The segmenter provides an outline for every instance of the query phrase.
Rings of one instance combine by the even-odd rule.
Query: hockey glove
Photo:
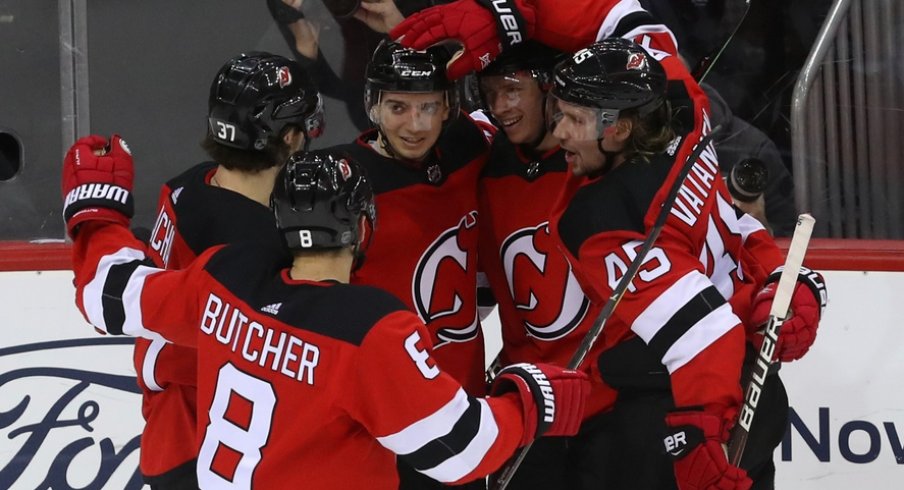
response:
[[[827,295],[825,283],[821,274],[802,266],[793,295],[788,318],[781,325],[775,351],[774,358],[784,362],[790,362],[801,358],[809,349],[815,340],[819,322],[827,301]],[[763,290],[759,292],[754,300],[751,316],[751,324],[757,326],[765,325],[768,321],[771,307],[781,272],[780,268],[770,275]],[[763,341],[763,332],[758,332],[752,340],[758,352]]]
[[[528,40],[532,36],[536,18],[536,12],[530,0],[458,0],[451,3],[425,9],[408,17],[390,32],[390,37],[414,49],[422,50],[443,41],[454,40],[463,45],[463,50],[454,56],[447,68],[447,76],[451,79],[461,78],[471,71],[480,71],[492,62],[502,50]]]
[[[109,144],[106,138],[95,135],[80,138],[74,143],[65,156],[62,174],[62,193],[64,201],[63,214],[70,236],[74,237],[80,224],[92,220],[116,222],[127,226],[134,210],[132,191],[134,171],[132,157],[127,145],[118,135],[113,135]]]
[[[664,438],[665,450],[673,459],[676,482],[679,490],[748,490],[752,484],[745,471],[735,466],[729,464],[725,450],[722,444],[723,439],[722,422],[720,418],[706,413],[701,410],[683,410],[670,412],[666,417],[666,423],[672,432]]]
[[[535,438],[545,435],[550,436],[567,436],[576,434],[582,421],[586,400],[590,390],[590,383],[585,373],[579,371],[564,369],[550,364],[538,364],[520,363],[507,366],[498,373],[491,388],[491,394],[496,395],[514,391],[519,394],[524,413],[524,434],[520,445],[530,444]]]

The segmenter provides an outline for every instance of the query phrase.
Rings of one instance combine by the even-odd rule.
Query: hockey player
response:
[[[614,409],[594,421],[607,435],[611,451],[601,472],[624,476],[623,465],[644,465],[661,479],[639,483],[631,476],[606,488],[670,488],[661,454],[643,443],[652,441],[659,429],[672,433],[664,440],[673,460],[675,482],[678,488],[750,488],[751,482],[743,470],[728,464],[722,447],[735,418],[741,395],[738,382],[744,351],[745,328],[737,316],[756,322],[756,309],[771,302],[772,285],[754,299],[753,293],[764,283],[773,263],[759,249],[768,246],[768,234],[754,218],[736,212],[720,176],[712,145],[707,145],[688,176],[659,238],[601,336],[604,351],[597,363],[603,379],[620,391]],[[550,221],[585,291],[595,304],[607,300],[657,216],[676,174],[709,127],[706,98],[676,57],[665,57],[661,64],[642,48],[624,39],[608,39],[579,52],[556,69],[547,111],[572,173]],[[803,278],[792,299],[797,335],[816,330],[823,291],[809,288],[808,278]],[[636,375],[655,366],[639,354],[652,353],[668,374],[663,378]],[[629,390],[646,399],[637,404],[628,396]],[[791,348],[799,339],[791,334],[784,349]],[[655,421],[656,414],[669,409],[664,421]]]
[[[365,263],[353,272],[351,282],[379,287],[397,296],[426,323],[438,365],[460,383],[470,395],[482,395],[485,389],[484,368],[484,340],[477,311],[477,180],[485,162],[489,145],[485,131],[492,128],[481,126],[459,110],[456,85],[446,79],[444,68],[449,55],[440,47],[419,52],[385,41],[374,52],[366,71],[365,104],[368,115],[375,128],[360,135],[355,142],[339,147],[361,162],[374,186],[376,203],[381,215],[380,228],[373,234]],[[403,489],[440,488],[436,483],[411,470],[405,462],[399,462]],[[482,482],[474,482],[470,488],[482,488]]]
[[[564,54],[531,41],[504,51],[492,64],[478,74],[479,92],[484,105],[500,129],[494,139],[488,163],[479,183],[481,225],[479,259],[498,307],[503,343],[499,358],[502,365],[516,361],[547,362],[565,366],[575,352],[582,337],[599,312],[599,306],[591,304],[582,291],[548,227],[552,207],[566,180],[567,170],[563,152],[553,134],[547,130],[544,116],[546,95],[552,85],[552,69]],[[563,438],[542,438],[535,443],[508,488],[515,490],[529,488],[553,490],[572,488],[569,480],[575,476],[573,463],[582,455],[569,453],[570,441]],[[585,418],[611,406],[616,392],[602,384],[600,375],[591,376],[592,387]],[[589,356],[582,370],[591,372],[598,351]]]
[[[106,333],[139,335],[198,348],[199,457],[197,471],[201,488],[369,488],[390,489],[398,486],[394,461],[397,454],[431,477],[444,482],[461,482],[480,477],[499,466],[515,449],[541,435],[569,435],[577,430],[588,385],[583,374],[545,365],[516,365],[504,369],[494,385],[495,398],[473,398],[437,367],[430,353],[431,341],[423,323],[398,300],[376,288],[348,285],[351,269],[374,218],[373,190],[357,163],[337,153],[300,153],[293,156],[280,176],[271,199],[277,226],[294,259],[286,264],[270,242],[256,241],[213,247],[184,269],[168,271],[147,265],[142,245],[128,231],[133,173],[132,158],[121,139],[92,136],[77,141],[66,155],[63,171],[64,216],[73,241],[78,306],[90,323]]]
[[[252,238],[277,243],[281,242],[268,206],[275,176],[290,154],[305,146],[323,132],[322,100],[305,71],[293,61],[267,53],[248,53],[236,56],[223,65],[213,80],[210,91],[207,136],[202,144],[212,161],[198,164],[165,184],[159,197],[158,216],[149,242],[148,255],[157,267],[180,269],[186,267],[202,252],[213,246]],[[197,354],[193,348],[140,338],[136,342],[135,365],[143,395],[143,412],[146,422],[142,438],[140,466],[146,482],[154,489],[197,489],[194,469],[197,450],[195,444]]]

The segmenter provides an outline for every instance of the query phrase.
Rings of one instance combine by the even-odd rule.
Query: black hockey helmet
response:
[[[499,56],[489,65],[478,73],[478,78],[489,76],[502,76],[512,74],[519,71],[527,71],[544,89],[552,82],[552,74],[555,66],[565,58],[565,53],[535,41],[530,40],[500,52]]]
[[[356,247],[368,228],[372,231],[375,221],[375,209],[373,189],[362,167],[344,152],[327,150],[295,152],[289,159],[277,178],[271,198],[271,207],[275,215],[277,226],[283,235],[290,250],[311,250]]]
[[[611,38],[593,44],[579,51],[555,68],[552,94],[561,100],[585,107],[620,111],[635,108],[642,117],[660,106],[665,98],[667,83],[666,75],[660,63],[641,47],[632,41],[621,38]]]
[[[307,141],[320,137],[324,127],[322,100],[307,72],[297,63],[284,57],[263,52],[249,52],[234,57],[220,69],[210,88],[208,125],[210,134],[217,143],[242,150],[263,150],[271,138],[279,137],[287,126],[294,125],[304,132]]]
[[[366,69],[365,92],[364,96],[365,108],[371,120],[376,123],[376,118],[372,111],[373,107],[379,103],[381,91],[398,92],[425,93],[441,91],[445,93],[450,112],[448,120],[452,120],[457,115],[460,107],[456,82],[449,80],[446,75],[446,64],[451,58],[448,50],[441,46],[433,46],[424,51],[418,51],[405,47],[395,41],[384,40],[376,48]]]

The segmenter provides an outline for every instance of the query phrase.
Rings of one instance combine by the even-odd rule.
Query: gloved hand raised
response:
[[[815,340],[819,322],[827,301],[826,285],[821,274],[802,266],[791,301],[788,318],[782,323],[776,346],[774,358],[784,362],[788,362],[799,359],[807,352]],[[777,270],[767,279],[765,287],[759,292],[754,300],[750,321],[753,326],[763,326],[768,322],[771,308],[781,270]],[[759,350],[763,340],[763,333],[757,333],[753,340],[755,348]]]
[[[723,434],[721,418],[698,410],[677,410],[666,415],[666,423],[672,431],[664,440],[666,451],[673,459],[676,480],[679,490],[748,490],[752,484],[745,471],[729,463],[722,442],[728,436]]]
[[[103,136],[91,135],[80,139],[74,143],[65,156],[62,174],[62,194],[64,202],[63,213],[69,235],[74,237],[80,224],[92,220],[116,222],[127,226],[134,211],[134,205],[132,193],[134,174],[132,156],[126,143],[117,135],[112,135],[110,142]]]
[[[536,12],[529,0],[458,0],[448,4],[431,7],[411,15],[390,31],[390,37],[411,48],[422,50],[443,41],[456,41],[463,46],[463,50],[453,57],[447,68],[447,76],[451,79],[457,79],[472,71],[479,71],[491,63],[502,50],[528,40],[532,36],[536,20]]]
[[[541,436],[566,436],[576,434],[582,421],[586,400],[590,390],[590,384],[587,376],[582,372],[547,364],[537,364],[521,363],[507,366],[501,370],[495,378],[490,393],[496,395],[514,391],[519,394],[524,413],[524,435],[520,445],[526,445]]]

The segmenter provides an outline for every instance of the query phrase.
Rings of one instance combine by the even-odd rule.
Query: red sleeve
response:
[[[744,243],[745,249],[750,254],[750,261],[747,265],[749,270],[760,271],[755,274],[760,283],[780,266],[784,263],[784,254],[778,247],[775,242],[773,237],[764,229],[759,229],[747,236]]]
[[[703,273],[699,260],[666,236],[662,236],[647,255],[637,275],[615,311],[613,320],[626,326],[645,341],[659,357],[671,375],[676,406],[703,406],[707,411],[730,419],[727,409],[739,405],[741,398],[739,383],[744,347],[743,329],[740,321],[708,277]],[[625,232],[598,234],[585,242],[580,251],[579,263],[584,264],[584,281],[594,293],[595,298],[604,300],[610,296],[621,274],[632,261],[644,238],[626,239]]]
[[[462,387],[449,376],[439,370],[430,353],[429,334],[423,324],[411,312],[399,311],[386,316],[375,325],[362,342],[355,361],[356,383],[344,390],[345,396],[341,403],[352,418],[361,422],[380,444],[402,457],[416,469],[436,480],[446,483],[461,483],[485,476],[499,468],[512,455],[523,435],[523,416],[519,401],[513,397],[476,398],[468,396]]]
[[[98,330],[112,334],[136,336],[153,340],[157,339],[188,346],[196,346],[199,312],[198,285],[203,279],[203,266],[209,256],[222,247],[215,247],[203,255],[188,269],[177,271],[165,271],[149,265],[145,255],[143,243],[137,240],[127,228],[115,224],[87,223],[76,237],[73,248],[73,260],[76,290],[76,302],[84,317]]]
[[[533,0],[537,11],[534,39],[553,47],[568,52],[574,52],[596,41],[611,37],[623,37],[634,41],[648,49],[653,55],[657,51],[663,51],[673,55],[677,54],[677,43],[673,33],[663,24],[657,21],[643,9],[637,0],[575,0],[567,2],[567,7],[559,0]]]

